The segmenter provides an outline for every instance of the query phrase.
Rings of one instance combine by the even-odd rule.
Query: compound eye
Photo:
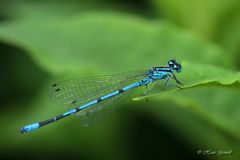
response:
[[[181,69],[181,65],[178,65],[176,69],[179,70]]]
[[[168,62],[169,66],[172,66],[176,64],[176,61],[174,60],[169,60]]]
[[[174,64],[173,60],[171,60],[168,62],[169,66],[173,66]]]
[[[176,70],[178,73],[181,72],[181,65],[178,65],[176,69]]]

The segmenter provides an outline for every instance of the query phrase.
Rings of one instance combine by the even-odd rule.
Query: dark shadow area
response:
[[[27,102],[32,97],[37,93],[44,83],[47,78],[48,78],[48,74],[42,70],[39,66],[37,66],[31,58],[23,51],[17,48],[1,43],[0,44],[0,48],[1,52],[0,57],[0,74],[1,72],[0,85],[1,88],[0,92],[1,110],[8,110],[12,103],[16,104],[17,103]],[[8,106],[8,108],[4,108],[4,106]]]
[[[7,160],[21,159],[28,160],[75,160],[73,159],[80,160],[94,160],[94,158],[93,157],[97,156],[95,155],[87,155],[81,154],[80,156],[81,150],[79,153],[75,152],[65,151],[59,151],[58,153],[56,148],[56,152],[52,153],[44,151],[43,153],[40,148],[39,151],[40,152],[28,151],[24,151],[14,150],[14,154],[11,153],[13,152],[7,152],[1,153],[1,158],[3,158]]]
[[[191,159],[198,160],[207,159],[207,158],[197,154],[196,149],[187,142],[182,139],[181,136],[169,126],[155,117],[153,117],[151,113],[135,112],[127,112],[132,115],[126,117],[132,117],[127,120],[129,123],[125,126],[120,130],[124,130],[127,132],[122,133],[121,142],[124,146],[124,150],[127,154],[129,159],[141,160],[152,159],[165,159],[172,160],[187,159]]]

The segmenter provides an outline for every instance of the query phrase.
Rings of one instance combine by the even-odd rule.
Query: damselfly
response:
[[[148,70],[131,72],[113,75],[93,77],[85,78],[73,79],[60,82],[52,85],[49,90],[49,95],[50,99],[54,101],[59,103],[70,104],[77,106],[77,107],[68,111],[64,113],[51,118],[47,120],[31,124],[23,127],[19,130],[23,134],[34,130],[51,123],[71,115],[79,112],[83,112],[87,110],[99,110],[98,104],[102,104],[108,101],[119,97],[125,93],[129,92],[135,88],[142,86],[146,86],[145,94],[147,94],[149,88],[153,82],[160,80],[166,80],[164,87],[166,86],[170,78],[175,79],[176,83],[182,85],[182,83],[178,80],[174,74],[174,70],[178,73],[181,72],[181,65],[174,60],[168,61],[168,66],[164,67],[153,67]]]

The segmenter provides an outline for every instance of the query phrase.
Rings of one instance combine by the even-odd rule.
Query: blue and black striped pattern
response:
[[[83,111],[107,100],[120,95],[133,89],[142,86],[147,86],[151,85],[154,81],[158,80],[162,80],[171,78],[175,80],[178,84],[182,84],[176,77],[174,74],[174,71],[179,72],[181,71],[181,65],[174,60],[170,60],[167,67],[153,67],[149,70],[137,73],[132,72],[128,74],[119,74],[116,76],[108,76],[104,78],[103,77],[89,78],[85,79],[86,82],[80,79],[78,79],[57,84],[53,84],[50,89],[50,98],[54,100],[59,102],[74,105],[79,105],[75,108],[70,110],[69,111],[51,118],[47,120],[31,124],[23,127],[19,130],[23,134],[34,130],[51,123],[81,111]]]

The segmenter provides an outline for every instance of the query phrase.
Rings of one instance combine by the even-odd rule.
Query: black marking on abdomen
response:
[[[41,122],[39,122],[39,125],[40,127],[50,123],[56,121],[55,118],[52,118]]]
[[[97,99],[97,103],[101,102],[102,100],[103,99],[99,98]]]
[[[125,90],[121,89],[120,88],[119,93],[123,93],[124,91]]]
[[[65,117],[65,115],[64,117],[61,113],[61,115],[59,115],[55,117],[56,119],[57,120],[58,120]]]
[[[76,109],[76,112],[79,112],[81,109],[78,107],[74,109]]]

